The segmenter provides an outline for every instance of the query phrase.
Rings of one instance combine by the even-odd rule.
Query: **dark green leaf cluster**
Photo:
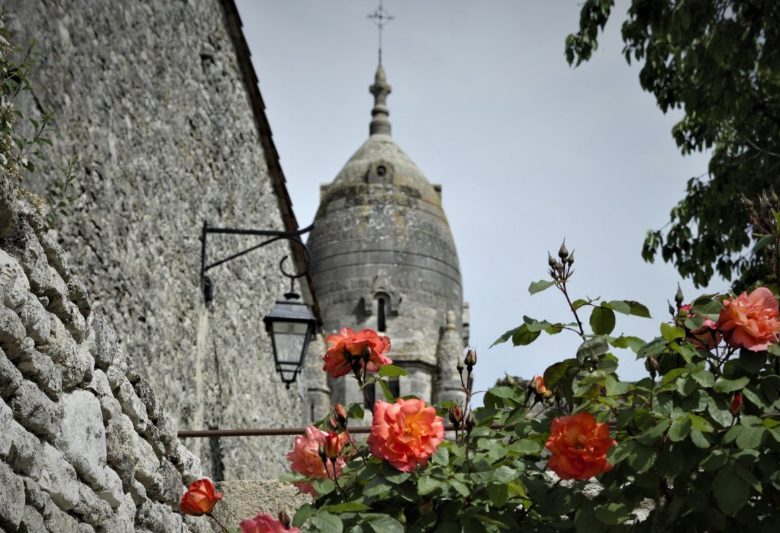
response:
[[[671,132],[682,153],[713,149],[707,174],[689,179],[685,197],[671,210],[669,231],[652,231],[647,234],[642,253],[646,261],[653,261],[659,251],[664,261],[673,263],[682,276],[691,278],[697,286],[706,285],[716,272],[727,279],[740,278],[740,288],[761,279],[769,280],[775,271],[770,267],[771,251],[767,249],[752,254],[748,253],[754,230],[749,207],[742,199],[754,200],[777,184],[780,166],[780,3],[773,0],[664,0],[658,1],[632,0],[622,30],[625,58],[629,61],[641,62],[640,81],[642,88],[654,95],[661,110],[682,109],[685,114]],[[566,58],[571,65],[588,60],[597,46],[597,36],[609,17],[612,0],[587,0],[582,6],[579,31],[566,39]]]

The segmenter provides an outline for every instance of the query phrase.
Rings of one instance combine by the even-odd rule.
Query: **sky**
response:
[[[471,309],[471,343],[479,353],[475,387],[482,391],[506,374],[531,378],[555,362],[575,355],[580,338],[570,333],[541,337],[528,347],[490,346],[502,333],[522,323],[523,316],[567,322],[572,319],[562,295],[553,289],[531,296],[527,289],[531,281],[547,278],[547,252],[556,253],[564,237],[569,250],[576,249],[575,273],[569,285],[573,297],[638,300],[649,307],[652,320],[619,316],[614,334],[624,332],[649,340],[658,335],[660,321],[668,320],[667,302],[673,299],[680,278],[669,264],[646,264],[639,255],[646,230],[663,227],[674,204],[683,197],[687,179],[707,173],[707,155],[681,156],[669,132],[681,114],[663,115],[651,94],[641,91],[638,66],[625,63],[619,31],[629,3],[619,0],[592,61],[573,69],[564,59],[564,38],[578,27],[580,1],[548,0],[385,0],[384,8],[395,17],[384,30],[383,65],[393,89],[388,101],[395,142],[412,158],[432,183],[443,185],[443,202],[459,254],[465,297]],[[295,214],[302,228],[312,222],[318,205],[320,184],[330,182],[367,136],[372,98],[368,91],[377,65],[377,29],[366,16],[379,6],[376,0],[237,0]],[[619,353],[621,379],[639,379],[647,374],[631,352]],[[686,300],[704,292],[682,281]],[[707,292],[727,289],[726,281],[712,281]]]

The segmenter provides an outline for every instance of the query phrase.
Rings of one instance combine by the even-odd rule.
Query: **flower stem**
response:
[[[206,513],[206,515],[210,517],[221,529],[222,531],[226,533],[230,533],[228,529],[212,514],[210,513]]]

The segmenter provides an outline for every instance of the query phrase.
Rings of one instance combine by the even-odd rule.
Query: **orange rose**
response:
[[[181,500],[181,509],[184,514],[195,516],[199,516],[210,513],[218,501],[222,499],[222,493],[216,492],[214,484],[208,479],[203,479],[195,480],[188,488]]]
[[[386,336],[381,336],[371,329],[364,329],[356,333],[348,328],[342,328],[338,334],[327,337],[328,349],[326,354],[323,358],[324,364],[323,368],[331,377],[336,378],[350,373],[353,369],[353,361],[358,368],[366,367],[368,372],[377,372],[382,365],[392,364],[392,360],[384,355],[390,348],[390,339]]]
[[[766,350],[770,344],[777,342],[780,334],[780,321],[777,300],[768,288],[761,287],[748,294],[744,292],[734,299],[723,301],[724,308],[719,315],[718,326],[723,333],[727,343],[732,346],[744,348],[751,351],[759,351]]]
[[[540,396],[544,398],[550,398],[553,394],[546,386],[544,382],[543,377],[539,376],[535,376],[533,379],[533,387],[536,393]]]
[[[609,448],[616,444],[615,440],[611,438],[607,424],[603,423],[597,423],[593,415],[584,411],[574,415],[557,418],[553,420],[549,437],[545,446],[552,453],[547,466],[563,479],[572,479],[585,480],[610,470],[612,466],[607,461],[606,456]]]
[[[291,469],[310,478],[325,479],[329,477],[340,476],[345,463],[343,456],[328,464],[327,472],[320,453],[320,448],[325,446],[326,433],[310,425],[305,430],[305,435],[295,436],[293,450],[288,453],[287,458],[291,464]],[[300,481],[293,483],[303,492],[316,496],[316,492],[310,482],[304,481]]]
[[[424,466],[444,438],[444,426],[442,417],[436,415],[435,408],[428,406],[420,399],[406,399],[399,398],[392,405],[382,401],[377,401],[374,406],[372,427],[368,441],[371,451],[374,455],[387,461],[398,470],[406,472],[412,471],[418,466]]]

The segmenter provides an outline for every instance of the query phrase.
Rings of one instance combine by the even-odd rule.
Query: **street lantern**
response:
[[[275,366],[288,390],[296,379],[302,368],[308,346],[316,331],[317,321],[310,307],[299,300],[300,296],[294,292],[294,280],[306,276],[306,270],[298,274],[287,273],[284,268],[285,256],[279,263],[280,272],[290,280],[290,291],[284,295],[286,299],[277,301],[269,314],[263,318],[267,331],[271,338]],[[211,227],[204,221],[201,236],[201,259],[200,282],[205,304],[210,308],[213,303],[215,292],[214,282],[205,273],[214,268],[279,240],[287,240],[300,246],[306,258],[307,270],[309,261],[308,251],[300,240],[300,236],[312,230],[313,225],[297,231],[290,232],[267,230]],[[219,260],[208,263],[207,239],[209,235],[226,235],[248,235],[266,237],[266,240]]]
[[[298,301],[299,295],[293,292],[289,292],[284,295],[286,299],[277,301],[269,314],[263,318],[268,333],[271,338],[274,358],[276,368],[287,389],[295,381],[302,368],[310,340],[314,334],[317,323],[316,319],[308,305]]]

